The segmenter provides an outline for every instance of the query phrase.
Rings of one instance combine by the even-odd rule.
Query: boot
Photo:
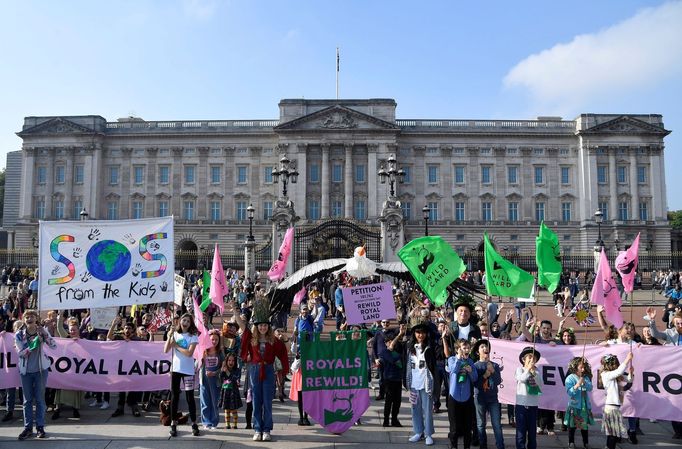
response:
[[[394,427],[403,427],[403,426],[397,418],[393,418],[391,421],[391,426]]]
[[[382,427],[387,428],[385,427],[389,427],[389,421],[388,417],[384,417],[384,418],[383,422]]]
[[[230,421],[230,417],[226,412],[225,419],[226,429],[230,429],[231,428]]]
[[[628,431],[628,438],[631,444],[638,444],[637,435],[636,431]]]
[[[238,415],[237,411],[233,411],[232,414],[232,418],[233,428],[235,429],[239,428],[237,427],[238,421]]]

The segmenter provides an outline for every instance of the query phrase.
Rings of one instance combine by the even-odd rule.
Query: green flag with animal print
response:
[[[530,298],[535,281],[532,275],[505,259],[497,253],[490,242],[487,234],[484,234],[486,289],[488,294],[494,296],[502,296],[518,298]]]
[[[556,234],[550,228],[545,225],[543,220],[540,226],[539,233],[536,239],[536,261],[538,269],[538,285],[547,288],[549,293],[553,293],[559,285],[562,269],[559,240]]]

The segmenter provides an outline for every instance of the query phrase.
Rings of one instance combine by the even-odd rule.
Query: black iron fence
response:
[[[189,250],[179,250],[175,252],[175,265],[176,269],[196,269],[211,268],[213,257],[213,251]],[[19,249],[0,250],[0,266],[38,267],[38,250],[35,248],[17,248]],[[269,242],[262,246],[256,247],[255,257],[256,261],[256,270],[263,271],[267,271],[272,264],[271,243]],[[244,251],[235,251],[227,253],[220,252],[220,255],[223,267],[238,270],[244,270]]]

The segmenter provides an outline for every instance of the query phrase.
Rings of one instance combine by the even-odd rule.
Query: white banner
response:
[[[175,273],[174,278],[174,303],[182,307],[184,295],[185,278]]]
[[[40,221],[39,270],[39,300],[41,309],[61,309],[96,308],[138,304],[172,302],[174,298],[174,252],[173,217],[119,221]]]

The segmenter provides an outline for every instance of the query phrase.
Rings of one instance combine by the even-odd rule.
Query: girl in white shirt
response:
[[[186,377],[193,378],[195,371],[194,351],[198,343],[198,331],[193,318],[189,313],[185,313],[180,319],[179,324],[176,329],[171,329],[165,344],[164,349],[166,353],[172,348],[173,350],[171,380],[171,423],[169,433],[171,437],[177,436],[177,423],[175,419],[179,403],[180,383]],[[199,436],[196,413],[196,406],[193,389],[189,389],[185,392],[188,405],[190,418],[192,422],[192,432],[194,436]]]
[[[615,449],[617,438],[623,438],[627,436],[627,430],[624,424],[620,409],[623,391],[629,389],[632,383],[632,366],[630,366],[630,371],[626,377],[623,376],[627,368],[633,357],[632,352],[629,352],[623,363],[619,363],[618,359],[615,355],[609,354],[602,357],[601,362],[602,367],[599,378],[600,388],[602,385],[606,392],[606,399],[604,408],[602,429],[607,436],[607,449]]]

